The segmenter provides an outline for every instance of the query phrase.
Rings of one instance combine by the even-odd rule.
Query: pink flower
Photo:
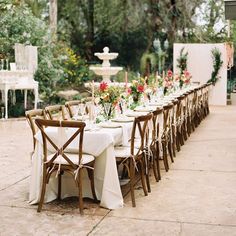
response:
[[[128,88],[127,91],[128,94],[131,94],[132,92],[131,88]]]
[[[186,70],[184,71],[184,75],[187,79],[188,78],[190,77],[190,73]]]
[[[173,72],[170,70],[168,70],[167,73],[167,77],[169,77],[169,78],[173,76]]]
[[[144,91],[144,86],[142,85],[138,85],[137,87],[137,91],[141,93],[145,92]]]
[[[108,84],[105,82],[101,82],[100,85],[100,89],[102,92],[106,90],[108,88]]]

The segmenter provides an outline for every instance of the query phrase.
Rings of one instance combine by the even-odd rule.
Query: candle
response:
[[[156,86],[158,83],[158,71],[156,71]]]
[[[163,69],[163,75],[162,76],[164,80],[165,77],[165,71]]]
[[[94,80],[92,80],[92,100],[94,103]]]
[[[127,93],[128,87],[128,73],[129,72],[125,71],[125,87]]]

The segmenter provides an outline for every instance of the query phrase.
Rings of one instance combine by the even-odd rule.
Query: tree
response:
[[[49,0],[49,21],[51,33],[52,40],[55,40],[57,35],[57,0]]]

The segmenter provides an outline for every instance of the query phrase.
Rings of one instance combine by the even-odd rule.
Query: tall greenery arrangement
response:
[[[219,49],[215,48],[213,50],[212,48],[211,54],[212,52],[213,66],[213,70],[211,75],[211,79],[209,80],[208,81],[209,84],[211,82],[214,86],[220,77],[219,76],[220,67],[221,68],[223,64],[223,60],[221,58],[221,51],[220,53]]]
[[[183,74],[184,71],[187,70],[187,66],[188,52],[184,52],[184,49],[186,48],[183,47],[180,52],[180,55],[178,59],[177,60],[177,64],[178,62],[177,67],[179,68],[180,72],[180,74]]]

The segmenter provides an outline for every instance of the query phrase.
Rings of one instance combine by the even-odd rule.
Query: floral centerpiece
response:
[[[182,88],[184,84],[185,85],[186,85],[190,84],[191,78],[192,77],[190,73],[186,70],[185,69],[181,75],[178,75],[174,78],[176,79],[174,80],[179,82],[179,87]]]
[[[106,119],[108,120],[114,116],[114,111],[120,99],[122,91],[123,92],[121,87],[115,86],[111,86],[109,85],[105,82],[101,82],[98,89],[95,94],[96,95],[96,99],[98,102],[103,108],[104,114]]]
[[[163,82],[164,95],[166,95],[169,90],[173,87],[173,78],[174,80],[173,76],[173,72],[170,70],[168,70],[167,73],[168,74],[164,77]]]
[[[138,105],[138,103],[140,100],[142,94],[144,94],[145,88],[145,79],[143,78],[138,78],[138,80],[133,80],[129,88],[128,89],[128,93],[131,97],[132,95],[134,105]]]

